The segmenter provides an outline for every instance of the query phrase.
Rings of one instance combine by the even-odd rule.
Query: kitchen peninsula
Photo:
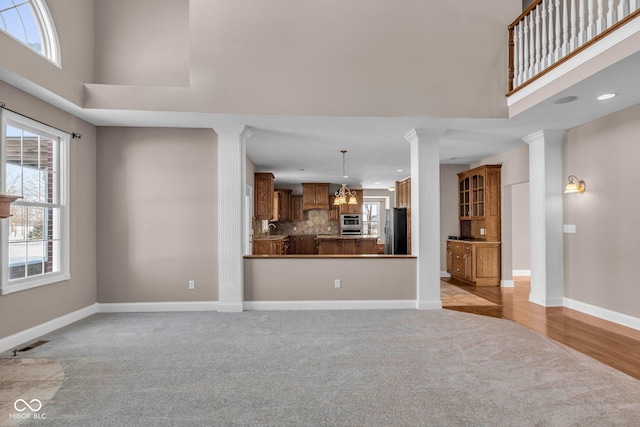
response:
[[[261,235],[253,238],[253,255],[356,255],[375,254],[378,252],[377,245],[377,238],[373,237],[328,235]]]

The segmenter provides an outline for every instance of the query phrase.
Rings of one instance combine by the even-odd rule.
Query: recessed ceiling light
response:
[[[614,93],[607,93],[609,94],[604,94],[597,97],[597,100],[606,100],[614,97],[617,95]]]
[[[380,185],[380,182],[376,182],[373,184],[377,185]]]
[[[403,172],[403,169],[397,169],[397,172]]]
[[[301,171],[305,171],[305,169],[303,168],[301,168],[297,170]]]
[[[346,179],[350,177],[346,175],[343,175],[343,179],[344,178]]]
[[[576,100],[577,98],[577,96],[565,96],[567,97],[560,98],[554,101],[552,101],[556,104],[563,104],[572,102]]]
[[[460,157],[454,157],[450,158],[450,160],[458,160],[462,158]]]

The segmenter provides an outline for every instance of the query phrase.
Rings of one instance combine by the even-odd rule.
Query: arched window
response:
[[[0,0],[0,30],[2,30],[56,64],[60,67],[60,54],[58,41],[56,31],[48,9],[44,0]]]

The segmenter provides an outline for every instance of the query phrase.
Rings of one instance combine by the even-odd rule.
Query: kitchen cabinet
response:
[[[290,255],[311,255],[317,253],[316,242],[316,235],[289,235],[290,245]]]
[[[340,213],[339,206],[334,205],[335,196],[330,196],[329,201],[329,216],[328,220],[331,221],[340,221],[340,216],[339,218]]]
[[[286,189],[276,189],[274,192],[274,210],[273,221],[292,221],[292,210],[291,206],[292,190]]]
[[[474,242],[454,240],[447,240],[447,272],[450,273],[451,277],[470,284],[478,286],[500,286],[500,242]]]
[[[275,237],[263,238],[256,238],[253,242],[253,249],[252,251],[253,255],[287,255],[289,252],[289,236],[273,236]]]
[[[361,191],[359,192],[353,191],[356,195],[357,204],[343,204],[338,206],[340,215],[345,214],[363,214],[363,192]]]
[[[303,200],[303,195],[291,195],[291,221],[304,221]]]
[[[329,183],[302,183],[303,189],[303,210],[320,209],[329,210]]]
[[[458,211],[460,223],[460,237],[469,238],[498,242],[501,238],[500,226],[501,194],[501,165],[484,165],[458,174]]]
[[[411,204],[411,179],[412,178],[408,177],[403,179],[396,182],[396,207],[404,207],[409,208]]]
[[[350,255],[373,254],[377,254],[377,238],[361,237],[347,237],[343,238],[339,236],[318,236],[318,255]]]
[[[271,173],[262,173],[254,173],[254,215],[256,220],[271,220],[273,217],[274,203],[273,205],[274,197],[274,175]]]

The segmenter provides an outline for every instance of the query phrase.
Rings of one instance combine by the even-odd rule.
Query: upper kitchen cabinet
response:
[[[411,204],[411,179],[412,178],[408,177],[403,179],[396,182],[396,207],[403,208],[403,207],[410,208]]]
[[[357,195],[356,196],[357,204],[342,204],[338,206],[340,215],[345,214],[363,214],[363,191],[359,191],[361,192],[351,191]]]
[[[500,241],[501,179],[501,165],[484,165],[458,174],[460,235],[464,238],[470,238],[488,241]]]
[[[329,210],[329,183],[303,183],[303,210],[318,209]]]
[[[274,212],[274,174],[267,172],[265,173],[254,173],[254,215],[257,220],[272,220]]]
[[[278,189],[274,191],[274,215],[272,219],[274,221],[292,221],[292,190],[286,189]]]
[[[292,221],[304,221],[303,200],[303,195],[291,195],[291,211]]]

